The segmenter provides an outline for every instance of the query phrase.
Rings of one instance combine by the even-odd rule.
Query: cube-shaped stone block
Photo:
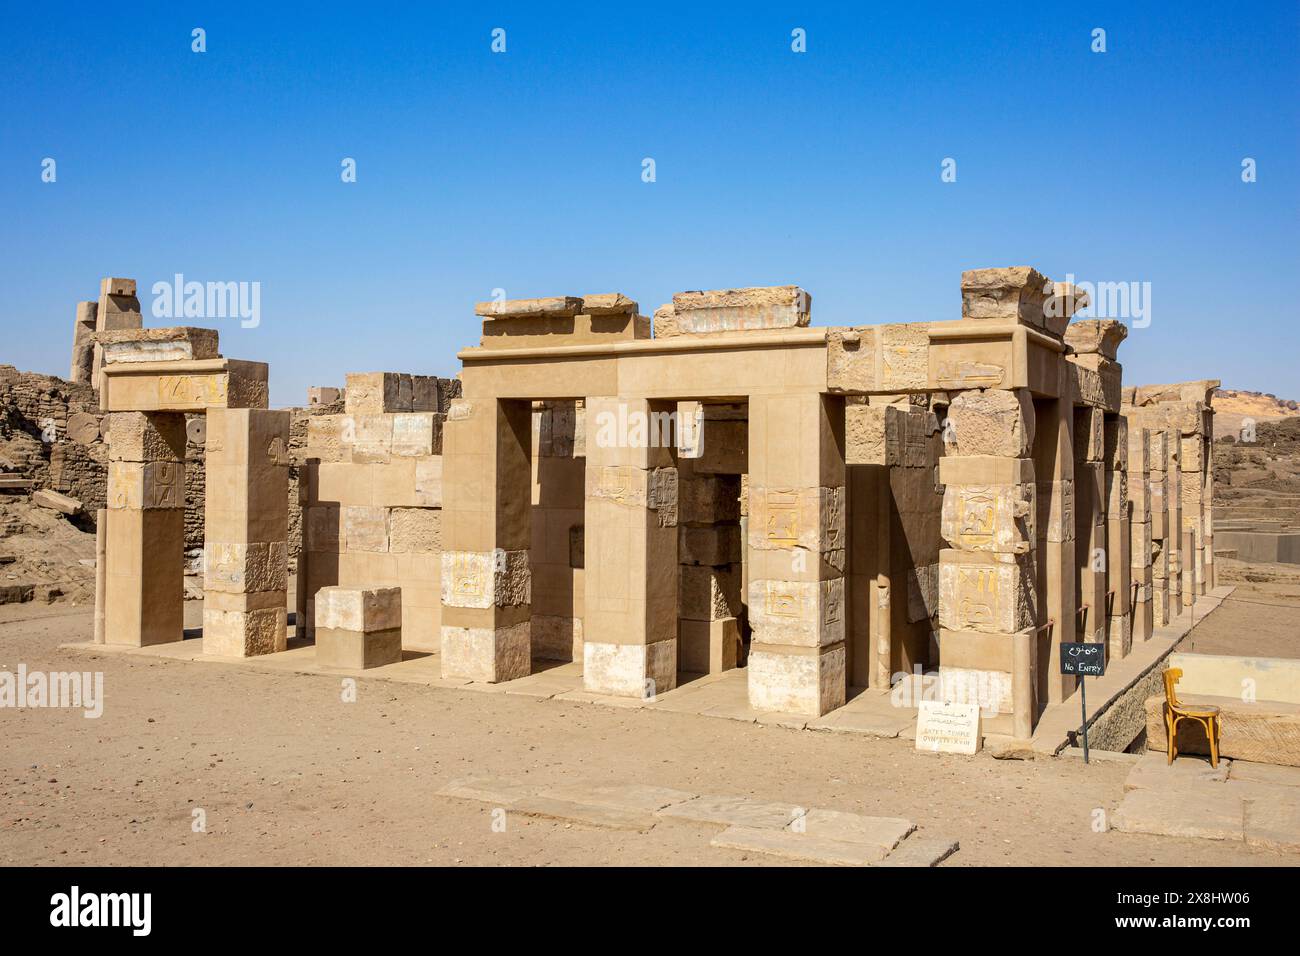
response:
[[[753,580],[749,582],[748,613],[755,643],[807,647],[829,646],[844,641],[846,612],[844,578],[817,581]]]
[[[995,633],[1011,634],[1032,626],[1036,619],[1036,573],[1032,555],[1010,555],[945,549],[940,551],[939,574],[939,618],[941,626],[954,630],[971,630]]]
[[[733,617],[717,621],[709,622],[684,620],[679,623],[678,640],[678,666],[680,670],[692,673],[719,673],[736,667],[742,650],[741,637],[738,623]]]
[[[679,617],[695,620],[712,621],[737,616],[740,612],[740,576],[737,566],[718,567],[683,565],[679,569],[678,582],[679,591],[678,604]]]
[[[525,621],[506,627],[472,627],[442,626],[440,646],[442,677],[455,678],[494,683],[511,680],[528,675],[531,668],[530,622]]]
[[[1031,551],[1035,537],[1035,521],[1037,517],[1036,486],[1031,481],[1014,484],[949,484],[945,486],[941,516],[941,534],[954,548],[970,551],[984,551],[1019,554]]]
[[[959,392],[950,403],[943,439],[949,446],[948,453],[960,456],[983,455],[1014,458],[1026,457],[1032,451],[1035,428],[1034,410],[1028,390],[972,390]]]
[[[506,607],[528,605],[531,599],[531,577],[528,550],[508,551],[498,549],[494,552],[443,551],[441,555],[441,599],[443,605],[449,607],[486,609],[492,607]]]
[[[760,487],[750,484],[748,533],[749,547],[761,550],[782,550],[799,548],[822,557],[835,568],[843,569],[846,532],[845,488],[841,487],[796,488]]]
[[[204,542],[204,591],[247,592],[285,591],[287,585],[287,543],[282,541],[265,543],[234,543]]]
[[[319,589],[315,596],[315,618],[317,627],[356,632],[385,631],[402,628],[402,588],[396,587],[367,589],[332,586]]]
[[[137,462],[133,461],[112,461],[109,465],[106,503],[109,508],[120,509],[179,509],[185,507],[185,487],[184,466],[180,463],[164,461]]]
[[[185,415],[165,412],[118,412],[105,416],[101,427],[108,443],[108,456],[111,461],[136,462],[184,462],[186,449]]]
[[[704,527],[678,526],[679,539],[678,552],[680,564],[721,566],[741,563],[742,545],[739,524],[723,524]]]

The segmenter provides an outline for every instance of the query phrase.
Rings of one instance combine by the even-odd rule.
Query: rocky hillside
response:
[[[1240,435],[1243,422],[1248,419],[1258,422],[1275,420],[1300,415],[1300,402],[1282,399],[1270,394],[1244,390],[1219,388],[1216,392],[1213,401],[1215,413],[1215,438],[1230,435]]]

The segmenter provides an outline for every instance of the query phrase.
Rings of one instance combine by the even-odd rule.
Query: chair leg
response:
[[[1177,731],[1180,718],[1177,716],[1171,716],[1171,726],[1169,739],[1168,758],[1168,763],[1172,764],[1177,755]]]
[[[1167,710],[1165,714],[1165,721],[1167,733],[1167,764],[1172,764],[1175,754],[1176,720],[1171,713]]]
[[[1216,717],[1211,717],[1207,722],[1207,734],[1209,738],[1212,767],[1217,768],[1218,758],[1218,733],[1219,719]]]

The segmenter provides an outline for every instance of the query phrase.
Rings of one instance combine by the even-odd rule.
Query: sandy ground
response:
[[[489,806],[434,795],[451,778],[478,773],[543,784],[626,781],[914,819],[919,835],[957,838],[962,849],[944,865],[1165,865],[1289,864],[1298,858],[1227,844],[1093,831],[1093,810],[1117,806],[1129,765],[1064,759],[1020,762],[915,753],[906,741],[791,730],[706,717],[362,680],[356,703],[343,703],[336,678],[263,672],[227,665],[120,656],[88,657],[57,650],[62,642],[89,639],[91,617],[82,609],[20,605],[0,609],[0,669],[103,670],[107,707],[97,721],[69,709],[0,709],[0,864],[92,864],[502,864],[521,865],[780,864],[778,859],[709,847],[715,828],[666,820],[647,833],[596,830],[549,820],[510,817],[505,832],[494,832]],[[205,811],[207,832],[192,832],[193,809]]]
[[[1247,564],[1236,560],[1216,559],[1217,582],[1236,586],[1235,590],[1225,601],[1222,607],[1196,626],[1179,650],[1207,654],[1289,658],[1300,658],[1300,566],[1277,564]]]

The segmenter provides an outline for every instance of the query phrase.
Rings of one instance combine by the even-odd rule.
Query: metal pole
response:
[[[1081,700],[1082,730],[1084,758],[1085,765],[1089,762],[1089,752],[1087,730],[1086,695],[1086,680],[1082,673],[1079,677]]]

